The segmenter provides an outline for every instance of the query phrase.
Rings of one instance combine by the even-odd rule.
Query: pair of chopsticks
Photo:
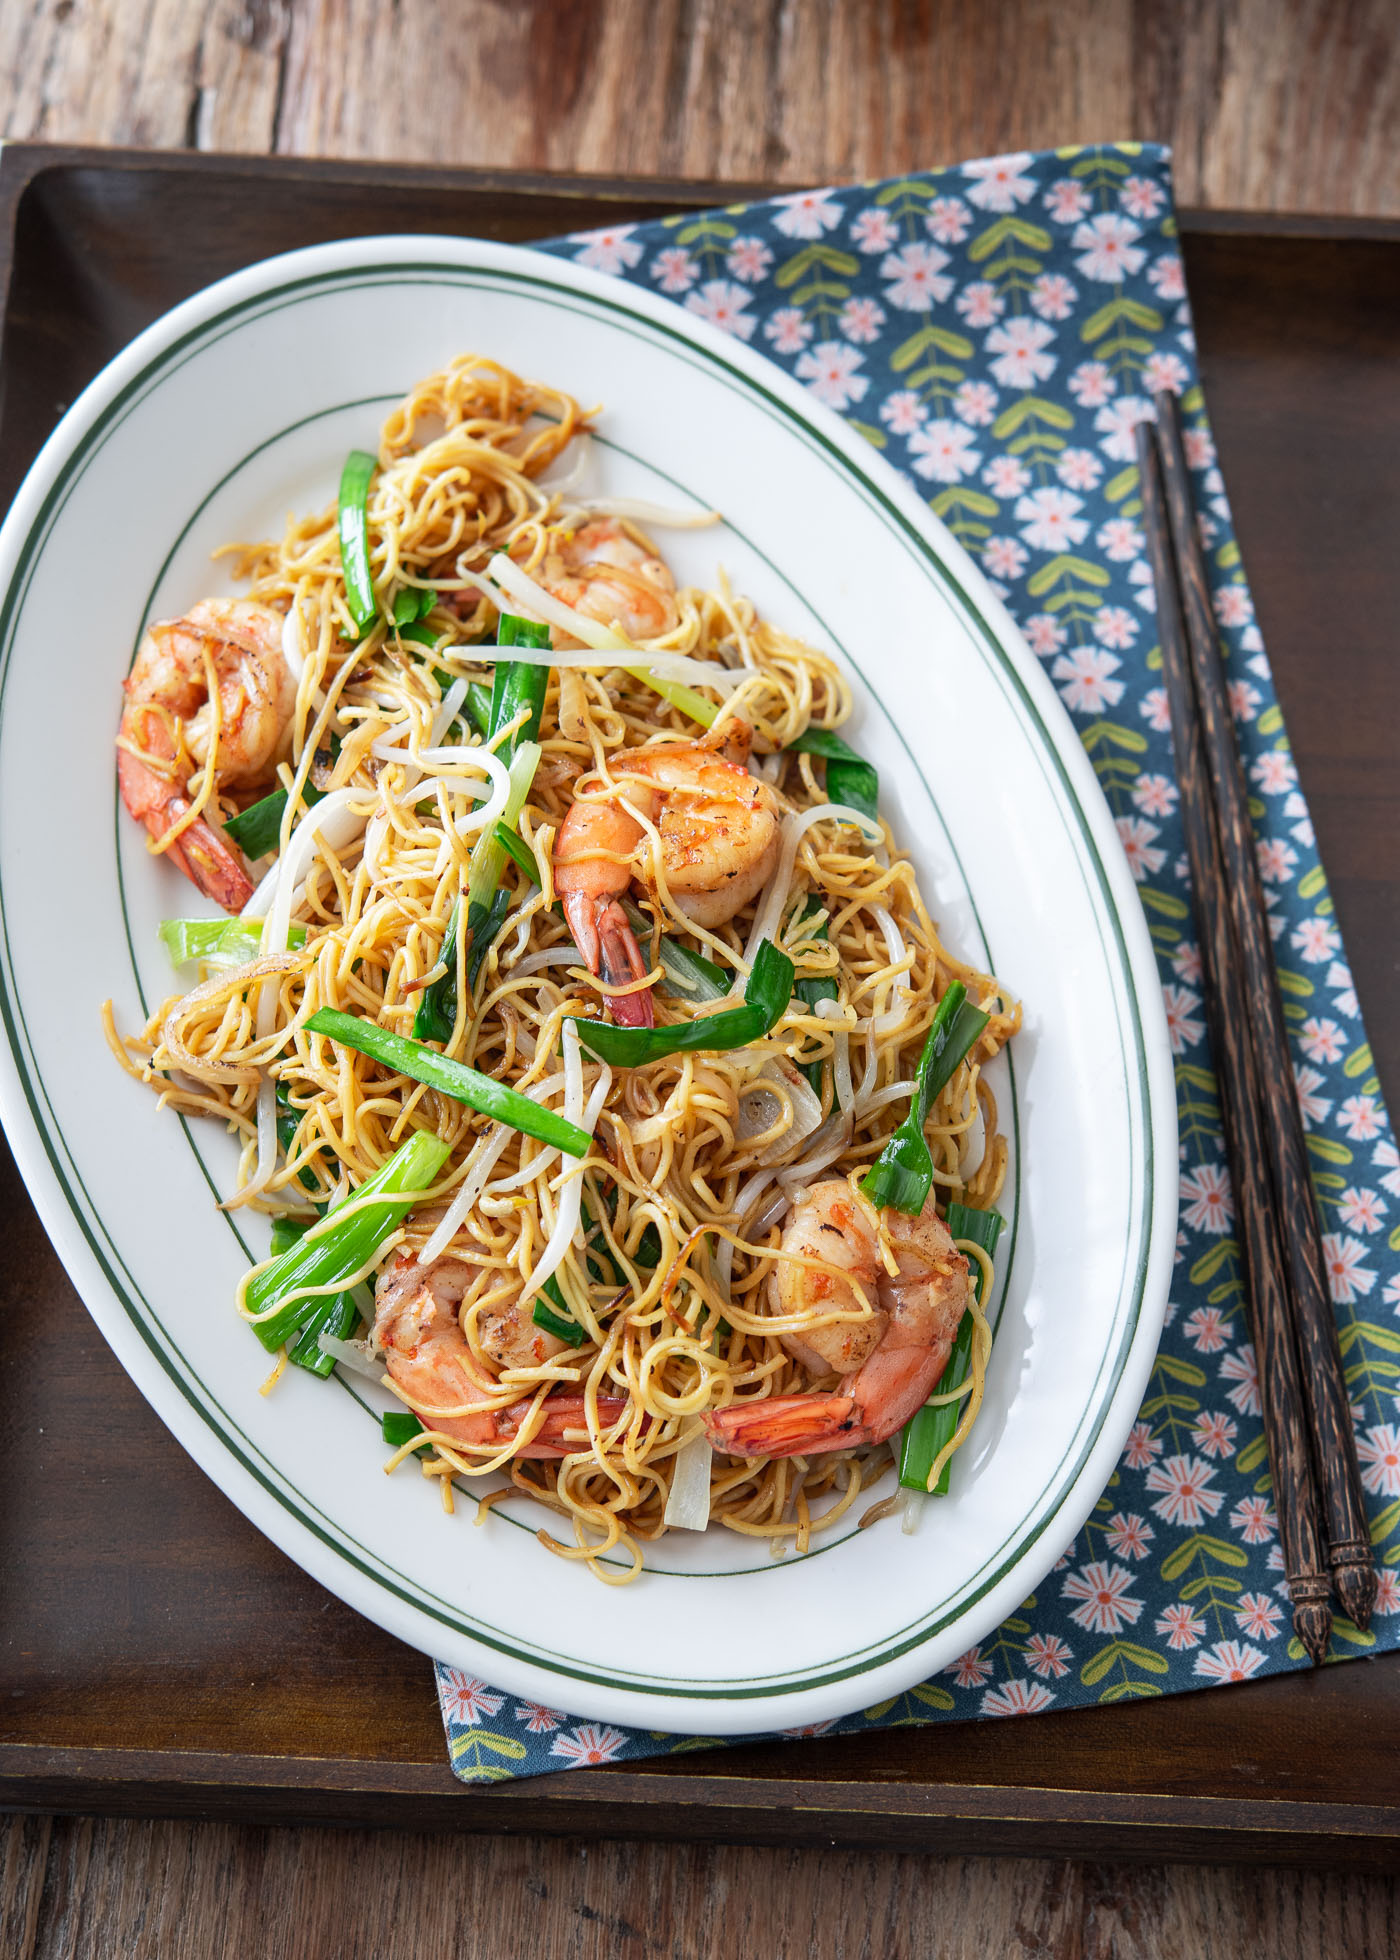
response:
[[[1307,1161],[1307,1154],[1224,674],[1174,396],[1155,394],[1156,421],[1136,427],[1145,526],[1157,599],[1163,667],[1200,942],[1207,1018],[1219,1084],[1230,1171],[1243,1246],[1265,1429],[1295,1632],[1315,1665],[1326,1655],[1331,1629],[1330,1592],[1357,1627],[1367,1627],[1377,1592],[1351,1419]]]

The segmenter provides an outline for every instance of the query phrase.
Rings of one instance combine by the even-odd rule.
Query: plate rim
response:
[[[203,289],[151,324],[92,380],[47,440],[23,482],[0,534],[0,638],[8,626],[27,549],[74,454],[149,371],[229,314],[294,283],[333,281],[356,271],[393,278],[420,269],[499,273],[579,296],[644,321],[728,369],[818,440],[841,472],[883,502],[938,577],[951,602],[1019,689],[1039,726],[1039,747],[1060,778],[1056,794],[1083,831],[1100,878],[1094,910],[1117,939],[1123,980],[1137,1023],[1145,1145],[1163,1171],[1175,1167],[1176,1110],[1165,1018],[1147,926],[1100,787],[1066,712],[1014,623],[960,544],[875,450],[774,363],[663,298],[554,255],[481,241],[407,234],[338,241],[266,259]],[[350,1604],[429,1653],[443,1650],[441,1628],[425,1639],[420,1607],[397,1609],[382,1577],[356,1566],[343,1548],[317,1544],[313,1527],[275,1495],[171,1374],[128,1307],[118,1340],[108,1323],[123,1291],[92,1242],[31,1097],[15,1032],[7,976],[0,975],[0,998],[8,1039],[0,1072],[0,1109],[30,1195],[90,1313],[136,1385],[188,1452],[264,1534]],[[1158,1174],[1142,1203],[1144,1231],[1135,1313],[1129,1315],[1114,1378],[1069,1484],[1024,1544],[954,1617],[973,1636],[1004,1618],[1001,1594],[1017,1589],[1047,1530],[1063,1523],[1065,1540],[1080,1528],[1114,1463],[1155,1355],[1170,1277],[1176,1206],[1175,1179]],[[526,1658],[513,1673],[505,1652],[488,1642],[487,1672],[519,1693],[535,1692],[541,1677],[581,1684],[592,1711],[631,1724],[736,1733],[847,1711],[852,1682],[883,1689],[892,1669],[906,1687],[920,1677],[898,1661],[938,1637],[926,1627],[876,1663],[792,1688],[760,1686],[746,1693],[731,1682],[714,1692],[612,1682]],[[375,1604],[359,1595],[367,1581]]]

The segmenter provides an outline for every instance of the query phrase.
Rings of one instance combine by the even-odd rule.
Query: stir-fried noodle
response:
[[[1008,1155],[983,1067],[1020,1023],[1016,1003],[945,947],[890,826],[831,811],[822,759],[791,744],[848,720],[852,689],[832,659],[786,633],[727,587],[673,589],[652,536],[618,508],[579,504],[566,472],[588,426],[578,403],[466,357],[418,386],[386,421],[366,509],[377,618],[363,635],[351,602],[335,509],[291,520],[281,541],[230,548],[229,569],[271,624],[291,679],[263,774],[235,745],[252,741],[203,631],[186,704],[157,689],[123,720],[122,752],[174,799],[150,828],[156,850],[212,833],[278,784],[288,792],[277,845],[246,878],[261,931],[242,961],[169,998],[117,1052],[175,1110],[221,1118],[242,1143],[234,1205],[305,1220],[357,1190],[418,1129],[449,1146],[444,1167],[355,1279],[421,1287],[426,1261],[446,1255],[452,1276],[431,1353],[454,1341],[466,1368],[427,1394],[402,1325],[386,1354],[383,1311],[353,1345],[423,1422],[393,1461],[416,1449],[450,1509],[452,1480],[501,1477],[561,1515],[566,1537],[542,1540],[615,1584],[640,1569],[642,1543],[662,1536],[677,1477],[709,1480],[699,1516],[797,1550],[854,1508],[890,1462],[888,1439],[752,1456],[702,1444],[715,1412],[793,1396],[830,1399],[847,1377],[796,1344],[884,1323],[875,1281],[903,1270],[889,1221],[860,1196],[860,1180],[905,1115],[936,1004],[956,980],[990,1018],[932,1105],[925,1128],[937,1205],[993,1206]],[[471,725],[468,684],[491,686],[499,611],[548,616],[554,634],[533,775],[513,823],[534,871],[500,853],[503,918],[471,986],[469,932],[448,945],[456,1002],[442,1052],[592,1131],[588,1156],[577,1159],[306,1026],[325,1007],[410,1037],[426,990],[450,978],[443,950],[480,841],[507,808],[523,718],[485,742]],[[668,985],[677,948],[718,966],[737,1004],[764,937],[793,960],[798,986],[774,1027],[745,1046],[610,1067],[577,1038],[590,1016],[678,1024],[715,1008]],[[555,897],[561,833],[576,808],[575,882],[625,866],[638,963],[591,972]],[[875,1249],[868,1268],[794,1238],[792,1220],[815,1188],[830,1212],[841,1184],[850,1230]],[[733,838],[702,792],[744,770],[772,836]],[[956,1252],[950,1265],[978,1324],[956,1443],[976,1416],[990,1339]],[[662,780],[647,753],[681,745],[694,782]],[[761,882],[729,917],[712,890],[761,870]],[[575,1322],[574,1344],[537,1337],[535,1303],[551,1300],[542,1325]],[[521,1454],[565,1405],[551,1454]],[[242,660],[238,685],[260,712],[268,691]],[[605,829],[620,812],[635,842],[629,857]]]

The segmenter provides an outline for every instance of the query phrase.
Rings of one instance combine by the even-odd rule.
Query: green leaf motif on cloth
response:
[[[1220,645],[1225,656],[1313,1167],[1382,1590],[1369,1647],[1338,1630],[1334,1658],[1400,1646],[1400,1418],[1400,1161],[1287,742],[1199,383],[1166,155],[1152,144],[1067,147],[1063,152],[1005,156],[872,184],[804,192],[660,224],[616,224],[543,249],[670,299],[760,355],[867,436],[990,578],[1073,721],[1114,817],[1158,963],[1178,1104],[1180,1201],[1170,1316],[1124,1451],[1086,1522],[1025,1606],[925,1682],[815,1730],[833,1734],[1070,1708],[1222,1686],[1302,1667],[1285,1600],[1234,1206],[1225,1164],[1142,517],[1133,431],[1153,390],[1177,393]],[[527,1752],[518,1762],[479,1747],[464,1760],[518,1775],[710,1745],[584,1721],[457,1681]],[[893,1559],[930,1557],[928,1541],[877,1524]],[[847,1548],[834,1545],[818,1565],[839,1585]],[[693,1582],[647,1574],[642,1583],[682,1589]],[[891,704],[865,701],[876,723]],[[1033,1011],[1034,975],[1020,981]]]

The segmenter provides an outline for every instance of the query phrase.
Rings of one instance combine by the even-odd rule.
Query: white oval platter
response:
[[[1082,1523],[1110,1474],[1138,1404],[1160,1335],[1175,1235],[1177,1133],[1169,1046],[1149,936],[1108,811],[1067,716],[1008,615],[956,542],[865,442],[764,359],[660,298],[545,255],[469,240],[410,237],[339,242],[263,263],[204,291],[147,330],[88,387],[40,454],[0,534],[0,1110],[30,1192],[79,1292],[127,1371],[188,1452],[261,1530],[340,1597],[412,1645],[532,1700],[648,1729],[735,1734],[820,1722],[902,1691],[950,1663],[1034,1590]],[[523,1507],[476,1528],[470,1497],[447,1519],[426,1479],[383,1475],[373,1390],[292,1372],[264,1399],[265,1354],[233,1312],[234,1286],[266,1229],[215,1208],[232,1181],[233,1147],[214,1125],[181,1123],[115,1067],[98,1022],[106,996],[129,1030],[174,984],[154,930],[162,917],[206,908],[117,808],[112,760],[120,683],[144,623],[229,585],[209,555],[225,542],[278,533],[287,513],[330,502],[346,450],[374,446],[385,409],[417,379],[471,349],[603,405],[591,488],[724,512],[720,528],[666,534],[665,549],[682,576],[710,582],[719,563],[764,612],[844,659],[857,680],[852,740],[880,767],[883,809],[912,853],[949,942],[1025,998],[1027,1023],[998,1082],[1013,1147],[995,1346],[985,1405],[951,1487],[910,1538],[893,1518],[863,1532],[839,1528],[801,1559],[719,1532],[667,1535],[637,1584],[610,1588],[541,1549]]]

